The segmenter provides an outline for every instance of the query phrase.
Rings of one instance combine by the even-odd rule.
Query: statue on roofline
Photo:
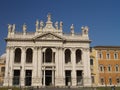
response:
[[[41,29],[44,25],[43,21],[41,19],[40,23],[40,27]]]
[[[63,24],[62,20],[61,22],[60,20],[60,30],[62,30]]]
[[[8,31],[10,32],[14,32],[15,30],[15,24],[11,25],[12,24],[8,24]]]
[[[58,29],[58,22],[55,22],[55,28]]]
[[[48,21],[51,21],[51,14],[50,13],[46,16],[48,17]]]
[[[10,24],[8,24],[8,31],[11,32],[12,30],[12,25]]]
[[[27,28],[26,24],[23,24],[23,32],[26,33]]]
[[[39,22],[40,21],[36,20],[36,29],[40,28],[39,27]]]

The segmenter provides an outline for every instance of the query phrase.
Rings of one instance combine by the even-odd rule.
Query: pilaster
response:
[[[9,76],[9,86],[12,86],[13,73],[13,67],[14,59],[14,55],[15,51],[14,53],[14,47],[11,47],[10,50],[10,59],[9,66],[10,64],[9,68],[9,72],[10,70],[9,74],[10,78]]]
[[[38,54],[36,53],[38,53],[37,49],[38,51],[38,47],[34,47],[33,54],[33,64],[32,77],[32,85],[35,86],[39,86],[37,85],[37,81],[38,69],[38,63],[37,65],[38,62],[38,58],[37,60]]]
[[[10,55],[10,47],[7,47],[6,50],[6,61],[5,68],[6,66],[5,71],[4,84],[4,86],[9,86],[9,67],[10,57],[9,53]]]
[[[83,78],[83,82],[84,86],[89,87],[91,86],[91,76],[90,65],[90,61],[89,52],[89,48],[84,48],[83,51],[83,58],[84,70],[83,75],[84,73]]]
[[[64,69],[63,62],[64,64],[63,59],[63,49],[59,47],[56,48],[56,52],[55,61],[56,65],[55,78],[55,86],[64,86],[65,85],[64,78],[64,72],[63,67]]]
[[[37,84],[38,86],[42,86],[42,65],[41,67],[42,63],[42,47],[39,47],[38,50],[38,60],[37,58],[38,62],[37,65],[38,63],[37,67],[38,69],[37,80],[38,78]]]
[[[72,80],[71,78],[72,82],[72,86],[76,86],[76,71],[75,67],[76,63],[76,54],[75,56],[76,52],[75,54],[75,48],[72,48],[72,53],[71,58],[73,67],[72,65]]]
[[[20,71],[21,75],[20,78],[20,82],[21,86],[24,86],[25,82],[25,67],[26,55],[26,49],[27,48],[23,47],[22,48],[21,61]]]

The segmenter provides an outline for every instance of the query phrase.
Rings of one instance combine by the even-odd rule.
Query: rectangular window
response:
[[[95,83],[94,76],[91,76],[92,82],[93,83]]]
[[[93,65],[93,59],[90,59],[90,65]]]
[[[120,83],[120,79],[118,77],[116,80],[117,85],[118,84]]]
[[[32,70],[26,70],[25,75],[25,86],[31,86],[32,80]]]
[[[100,79],[101,85],[104,85],[104,79],[102,78]]]
[[[65,82],[66,86],[70,86],[71,84],[71,70],[66,70],[65,73]]]
[[[78,87],[80,84],[81,86],[83,82],[81,81],[83,80],[82,75],[82,71],[81,70],[77,70],[76,72],[77,78],[77,83]]]
[[[19,85],[20,83],[20,70],[14,70],[13,81],[13,85]]]
[[[113,79],[109,78],[109,84],[112,85],[112,80]]]

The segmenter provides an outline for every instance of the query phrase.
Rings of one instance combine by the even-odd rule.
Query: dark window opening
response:
[[[16,63],[20,63],[21,61],[21,49],[19,48],[18,47],[15,51],[15,57],[14,62]]]
[[[65,63],[67,63],[71,62],[71,51],[68,49],[66,49],[65,52]]]
[[[32,49],[28,48],[30,49],[27,49],[26,54],[26,63],[32,63],[33,54]]]
[[[82,54],[81,50],[77,50],[76,53],[76,63],[80,62],[82,58]]]

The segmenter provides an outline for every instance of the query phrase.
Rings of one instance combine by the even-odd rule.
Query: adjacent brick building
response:
[[[119,85],[120,81],[120,46],[95,46],[94,49],[95,49],[97,53],[96,55],[96,59],[98,62],[98,69],[99,79],[98,83],[99,81],[98,85],[101,86],[108,86],[115,85]]]

